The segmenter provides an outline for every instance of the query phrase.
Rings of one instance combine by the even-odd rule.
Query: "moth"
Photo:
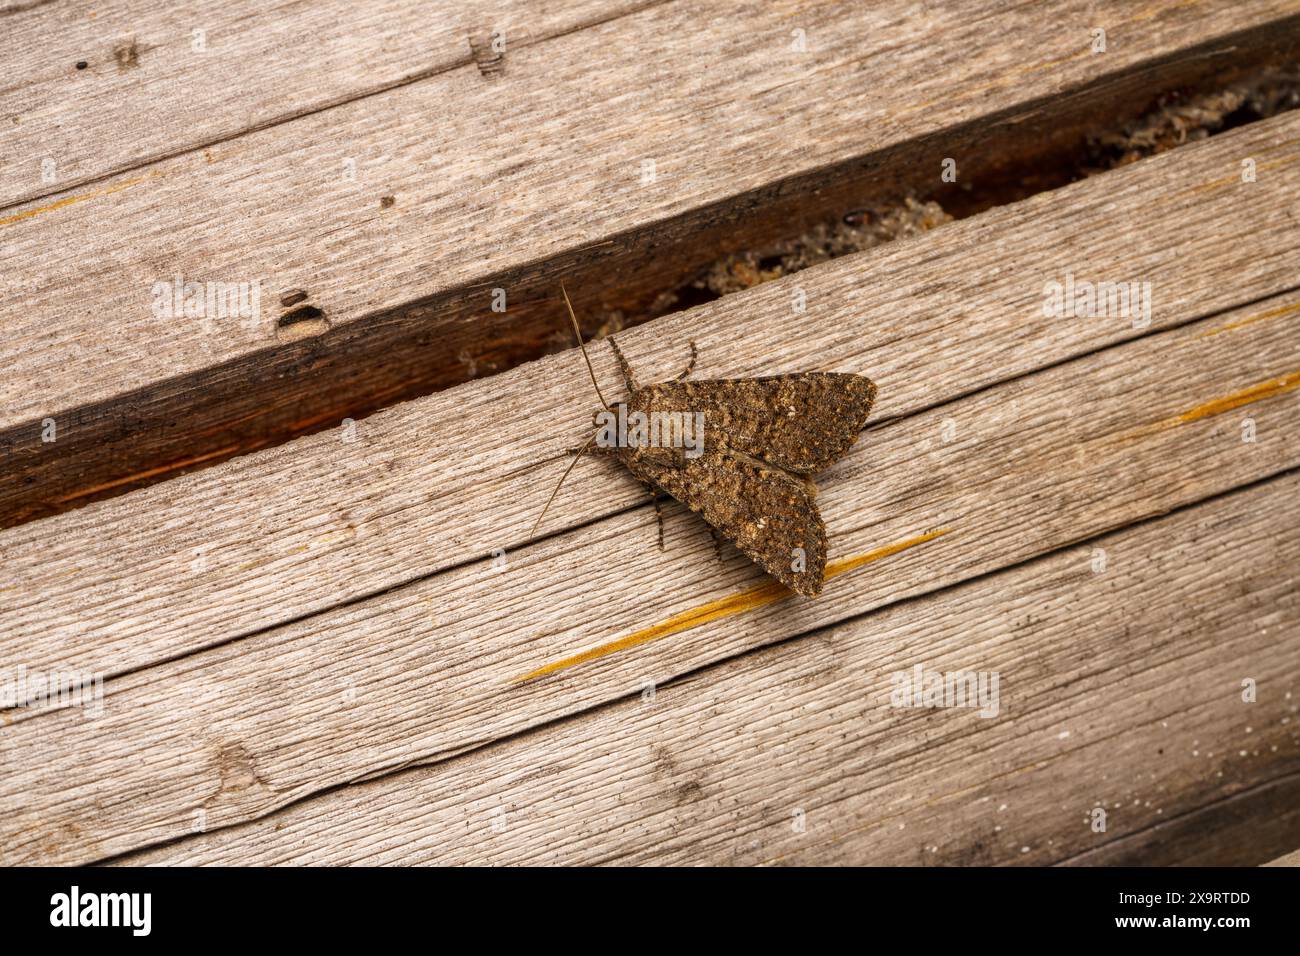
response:
[[[670,495],[698,514],[712,527],[718,548],[720,534],[782,584],[809,598],[818,595],[823,587],[827,548],[826,529],[817,507],[813,477],[843,456],[864,428],[876,397],[876,387],[868,378],[852,373],[808,372],[755,378],[687,381],[697,361],[694,341],[688,366],[671,381],[640,386],[612,335],[608,338],[629,392],[626,402],[610,404],[603,397],[566,289],[562,286],[564,300],[602,409],[592,419],[598,430],[577,450],[533,527],[531,538],[577,460],[589,449],[617,457],[650,492],[659,518],[659,543],[664,547],[659,492]]]

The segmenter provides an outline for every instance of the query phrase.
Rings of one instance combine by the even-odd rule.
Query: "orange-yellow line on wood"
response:
[[[206,454],[189,458],[125,476],[53,499],[57,503],[62,504],[103,491],[203,462],[216,457],[229,454],[239,450],[242,446],[232,445]]]
[[[1254,402],[1279,394],[1291,391],[1300,386],[1300,370],[1277,378],[1261,382],[1217,399],[1197,405],[1180,415],[1161,423],[1167,425],[1182,424],[1217,415]]]
[[[791,596],[793,592],[782,584],[773,581],[752,589],[709,602],[676,615],[660,623],[607,643],[545,665],[511,680],[513,685],[550,674],[722,618],[751,611]],[[952,528],[942,528],[937,530],[911,537],[857,556],[831,563],[826,568],[824,576],[827,580],[871,562],[885,558],[949,533]]]
[[[1197,405],[1180,414],[1131,429],[1120,434],[1120,439],[1130,439],[1144,437],[1167,429],[1224,413],[1245,405],[1300,388],[1300,370],[1280,377],[1264,381],[1229,394]]]
[[[1204,332],[1197,338],[1209,338],[1233,330],[1254,324],[1254,323],[1300,311],[1300,301],[1289,305],[1267,311],[1228,323],[1218,328]]]
[[[162,174],[152,173],[147,175],[125,180],[104,188],[72,195],[48,204],[28,209],[0,220],[0,227],[31,218],[41,214],[70,206],[84,201],[118,192],[145,181],[156,178]]]

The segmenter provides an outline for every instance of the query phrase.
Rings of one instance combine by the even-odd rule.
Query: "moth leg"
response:
[[[658,529],[658,540],[660,551],[665,551],[664,525],[659,492],[653,485],[648,482],[643,482],[644,485],[651,498],[655,511]]]
[[[638,389],[631,368],[615,341],[611,334],[607,339],[615,355],[629,391],[635,393]]]
[[[689,340],[690,354],[690,358],[686,368],[672,381],[679,382],[685,380],[695,368],[697,357],[697,347],[694,340]]]
[[[595,441],[596,435],[593,435],[584,445],[565,449],[564,455],[571,457],[583,454],[598,455],[618,454],[621,449],[605,446]]]

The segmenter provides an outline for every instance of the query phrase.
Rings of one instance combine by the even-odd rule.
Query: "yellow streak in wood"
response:
[[[1207,338],[1257,323],[1257,322],[1290,314],[1300,311],[1300,301],[1292,304],[1247,317],[1243,319],[1226,324],[1218,328],[1204,332],[1198,338]]]
[[[1300,388],[1300,370],[1277,378],[1261,382],[1217,399],[1198,405],[1179,415],[1162,423],[1166,426],[1183,424],[1224,413],[1247,404]]]
[[[1167,203],[1181,200],[1188,196],[1244,184],[1239,172],[1230,175],[1190,186],[1178,191],[1169,191],[1163,194],[1163,200],[1156,200]],[[1256,164],[1256,174],[1263,171],[1279,168],[1291,168],[1296,160],[1293,154],[1282,158]],[[1252,182],[1245,185],[1254,185]]]
[[[1245,405],[1300,388],[1300,370],[1277,378],[1264,381],[1213,400],[1197,405],[1178,415],[1130,429],[1120,434],[1121,440],[1145,437],[1167,429],[1224,413]]]
[[[748,612],[791,596],[794,592],[780,583],[773,581],[758,587],[704,604],[673,616],[661,623],[571,656],[552,662],[511,680],[510,684],[518,684],[550,674],[722,618]],[[867,564],[893,555],[951,532],[952,528],[942,528],[893,543],[858,556],[834,562],[827,566],[823,577],[827,580]]]
[[[69,196],[43,206],[33,207],[0,220],[0,226],[4,226],[34,217],[41,214],[70,206],[91,199],[119,192],[138,184],[157,177],[162,174],[155,172],[147,175],[125,180],[107,187]]]

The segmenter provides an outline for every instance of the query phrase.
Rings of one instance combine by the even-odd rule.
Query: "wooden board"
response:
[[[204,149],[191,150],[0,214],[9,295],[0,298],[6,374],[0,382],[0,523],[11,524],[217,458],[249,450],[532,355],[558,321],[555,282],[568,275],[585,303],[640,309],[717,255],[861,199],[921,187],[938,191],[941,158],[958,159],[961,191],[1008,163],[1077,147],[1086,131],[1138,111],[1157,93],[1290,50],[1299,16],[1290,0],[1194,4],[1171,0],[1107,8],[1107,53],[1090,52],[1098,15],[1090,1],[1062,2],[1026,30],[1016,11],[937,5],[919,13],[911,0],[866,6],[751,3],[726,10],[681,0],[567,30],[510,51],[499,76],[467,63]],[[178,275],[189,282],[262,282],[264,307],[257,322],[155,318],[154,285]],[[317,317],[290,324],[278,302],[292,290],[306,290]],[[652,50],[671,70],[652,72],[627,50]],[[509,294],[506,314],[489,311],[495,287]],[[46,418],[61,424],[57,442],[42,442]],[[646,160],[656,161],[656,179],[640,184]],[[355,181],[340,171],[346,158],[358,160]],[[792,50],[796,29],[805,31],[807,51]]]
[[[1241,781],[1233,770],[1214,771],[1218,791],[1200,807],[1071,858],[1070,866],[1124,865],[1165,866],[1246,866],[1262,864],[1282,846],[1293,845],[1300,831],[1300,777],[1293,769],[1263,783],[1251,772],[1249,782]],[[1260,751],[1252,733],[1238,735],[1235,744],[1229,740],[1225,758],[1253,762],[1263,757],[1266,762],[1277,762],[1279,754],[1288,754],[1282,760],[1293,759],[1298,749],[1295,734],[1279,743],[1266,745],[1267,753]],[[1290,709],[1284,719],[1290,724],[1300,718]],[[1245,731],[1238,722],[1235,728]]]
[[[562,4],[468,0],[326,2],[268,5],[212,0],[158,3],[147,0],[127,0],[105,7],[8,1],[0,4],[0,61],[6,64],[6,85],[0,89],[0,115],[10,167],[0,181],[0,209],[75,189],[185,153],[208,150],[215,160],[236,138],[478,63],[471,45],[501,30],[510,49],[599,25],[653,4],[644,0],[569,0]],[[55,160],[53,183],[42,175],[41,159]]]
[[[6,654],[35,668],[74,667],[116,675],[237,639],[452,569],[521,545],[562,469],[559,451],[579,443],[595,405],[581,360],[573,350],[497,377],[403,405],[357,423],[353,443],[344,429],[320,434],[119,499],[0,533],[0,632]],[[676,373],[692,337],[700,344],[700,377],[760,375],[802,368],[869,373],[880,387],[877,421],[895,419],[1151,330],[1170,328],[1294,285],[1300,235],[1292,224],[1300,188],[1300,116],[1291,114],[951,226],[925,237],[836,262],[630,331],[622,342],[646,380]],[[1145,331],[1126,320],[1064,320],[1042,316],[1043,286],[1068,274],[1152,280],[1156,303]],[[553,533],[645,503],[641,487],[607,468],[588,463],[579,467],[553,507],[543,533]],[[598,345],[591,353],[602,382],[618,381],[608,349]],[[1257,159],[1258,181],[1240,182],[1241,157]],[[807,293],[807,312],[790,308],[795,286]],[[1249,315],[1270,315],[1278,306],[1265,304]]]
[[[669,517],[667,554],[655,551],[649,506],[619,512],[518,550],[497,568],[489,560],[465,564],[373,597],[108,680],[102,713],[92,719],[75,708],[19,714],[6,728],[7,761],[16,770],[0,779],[0,840],[8,862],[84,862],[256,818],[343,784],[455,756],[754,650],[926,595],[1104,533],[1300,467],[1300,293],[1290,295],[1114,346],[870,428],[851,454],[822,477],[820,503],[832,537],[836,574],[815,603],[785,597],[737,554],[717,565],[707,532],[679,510]],[[1245,418],[1253,423],[1255,442],[1242,441]],[[1265,669],[1275,677],[1289,666],[1284,658]]]
[[[1278,836],[1300,837],[1293,784],[1300,767],[1300,641],[1279,639],[1300,629],[1300,512],[1275,508],[1300,494],[1300,476],[1291,474],[1009,569],[727,661],[596,710],[438,764],[331,791],[253,823],[196,836],[120,861],[131,864],[827,863],[928,865],[1081,862],[1138,863],[1194,846],[1217,851],[1201,862],[1257,862],[1272,855]],[[998,672],[998,713],[985,719],[978,709],[895,707],[896,675],[917,666],[938,672]],[[1201,810],[1279,788],[1290,801],[1282,833],[1265,833],[1264,819],[1236,829],[1230,848],[1214,838],[1171,839],[1170,829],[1207,823]],[[1240,700],[1242,677],[1256,680],[1257,702]],[[1096,548],[1108,554],[1104,571],[1095,568]]]

